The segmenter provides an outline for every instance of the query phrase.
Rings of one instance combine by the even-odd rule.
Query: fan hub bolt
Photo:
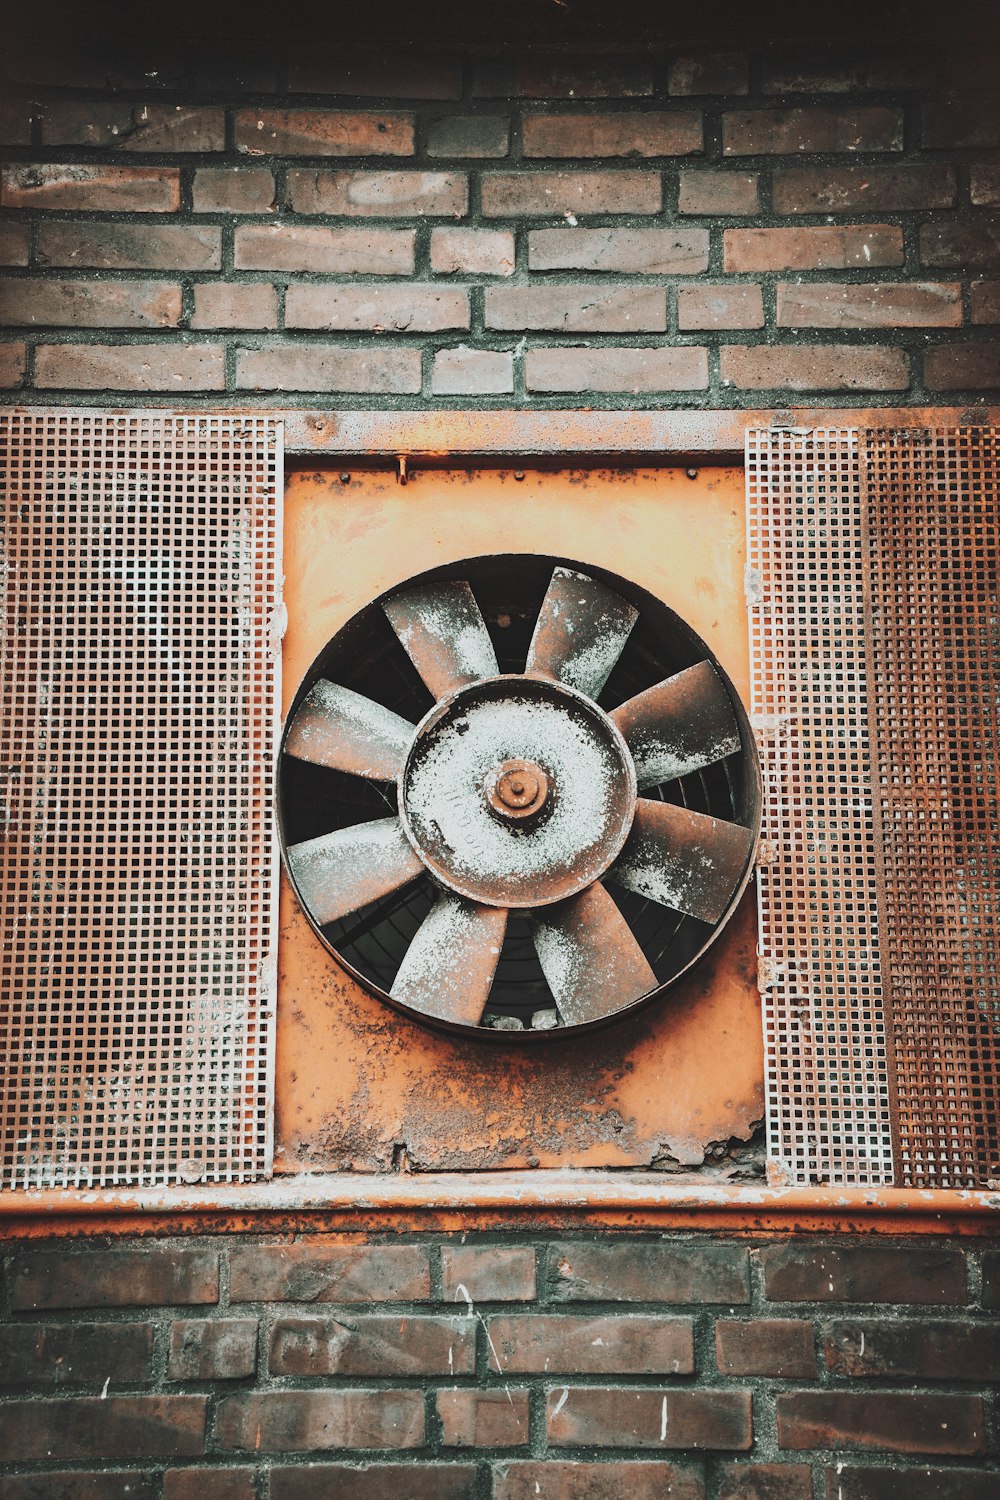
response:
[[[500,817],[515,821],[522,821],[539,813],[549,797],[549,778],[538,763],[525,760],[516,759],[506,761],[500,766],[487,790],[490,806]]]

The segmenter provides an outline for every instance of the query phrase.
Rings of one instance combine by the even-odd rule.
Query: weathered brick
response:
[[[309,1464],[292,1468],[272,1467],[270,1471],[270,1500],[358,1500],[443,1500],[471,1500],[479,1493],[476,1465],[461,1463],[442,1464],[413,1461],[404,1465],[384,1463],[359,1466],[334,1464]]]
[[[424,1400],[420,1390],[338,1390],[274,1391],[227,1397],[220,1403],[216,1423],[216,1442],[221,1449],[266,1453],[299,1451],[318,1452],[347,1448],[370,1449],[404,1449],[422,1446],[424,1438]]]
[[[211,1468],[197,1467],[169,1470],[164,1474],[162,1500],[220,1500],[257,1500],[256,1477],[251,1468],[224,1468],[213,1465]]]
[[[285,155],[370,157],[375,156],[412,156],[414,152],[414,131],[412,114],[398,111],[357,111],[314,109],[281,110],[248,108],[236,111],[234,122],[235,145],[238,152],[254,155]]]
[[[458,1302],[468,1296],[476,1303],[486,1301],[531,1301],[536,1295],[535,1250],[528,1246],[468,1245],[444,1245],[441,1253],[443,1294],[446,1300]]]
[[[0,266],[27,266],[29,258],[28,228],[26,224],[4,223],[0,225]]]
[[[776,171],[773,176],[772,195],[775,212],[781,214],[811,214],[857,212],[890,212],[951,207],[958,197],[955,170],[951,165],[893,163],[884,165],[790,168]]]
[[[0,1452],[16,1456],[21,1463],[36,1459],[62,1460],[175,1457],[200,1455],[204,1448],[207,1396],[138,1396],[78,1397],[66,1399],[23,1400],[0,1407]]]
[[[431,158],[455,158],[494,159],[507,157],[510,145],[510,119],[505,115],[446,115],[430,121],[427,128],[426,151]]]
[[[681,1303],[723,1303],[742,1304],[749,1301],[749,1276],[748,1253],[743,1246],[700,1242],[684,1243],[576,1243],[556,1247],[553,1258],[553,1296],[562,1301],[643,1301]]]
[[[114,1471],[102,1464],[97,1471],[66,1471],[13,1475],[0,1473],[0,1500],[160,1500],[158,1475],[138,1472],[134,1470]]]
[[[887,225],[851,225],[760,229],[728,229],[723,232],[724,268],[728,272],[847,269],[902,265],[904,260],[902,231],[898,227]]]
[[[0,178],[0,199],[5,207],[59,210],[157,212],[176,211],[180,206],[180,169],[74,165],[18,164],[4,166]]]
[[[433,229],[431,236],[431,266],[433,271],[443,274],[463,273],[508,276],[513,273],[515,266],[515,252],[514,237],[509,231],[476,229],[462,227],[446,228]]]
[[[548,1439],[553,1446],[624,1447],[628,1448],[746,1450],[752,1443],[751,1399],[748,1391],[732,1390],[644,1389],[588,1387],[563,1387],[547,1392],[546,1412]]]
[[[440,395],[511,394],[514,388],[513,371],[513,356],[509,352],[477,349],[464,346],[435,352],[432,370],[432,394]]]
[[[678,289],[678,328],[682,331],[705,329],[751,329],[764,327],[764,314],[761,288],[755,284],[702,285],[686,286]]]
[[[527,351],[525,358],[525,381],[528,390],[542,392],[585,391],[625,391],[630,393],[706,389],[708,384],[708,358],[706,348],[691,346],[648,348],[603,347],[591,349],[578,347],[534,348]],[[607,1298],[610,1294],[606,1291],[600,1295]]]
[[[816,1359],[812,1326],[809,1322],[792,1319],[772,1320],[756,1318],[752,1320],[718,1320],[716,1324],[716,1352],[718,1368],[724,1374],[738,1375],[757,1374],[784,1378],[809,1377],[816,1375]]]
[[[487,217],[530,216],[561,216],[567,214],[651,214],[659,212],[662,205],[662,188],[660,174],[648,171],[569,171],[546,170],[533,172],[488,173],[483,177],[481,187],[482,211]]]
[[[162,282],[128,282],[22,279],[0,282],[0,326],[107,327],[177,327],[182,311],[180,286]]]
[[[112,345],[46,344],[35,350],[35,384],[40,388],[59,388],[83,390],[176,391],[221,390],[225,388],[224,350],[221,345],[173,342]],[[135,1296],[130,1288],[122,1286],[121,1291],[132,1304],[148,1300]],[[171,1298],[164,1296],[159,1300],[215,1301],[207,1295],[188,1298]],[[90,1301],[76,1305],[112,1305],[113,1295],[102,1301]]]
[[[1000,281],[982,281],[973,282],[970,289],[971,295],[971,315],[973,323],[988,324],[1000,324]]]
[[[105,1381],[109,1376],[114,1383],[134,1383],[149,1378],[153,1347],[153,1325],[140,1323],[106,1324],[22,1324],[0,1327],[0,1386],[60,1386]]]
[[[673,113],[529,114],[522,120],[523,154],[530,158],[576,158],[653,157],[687,155],[701,151],[703,147],[702,115],[696,111],[678,111]]]
[[[21,342],[0,342],[0,388],[15,388],[21,385],[25,377],[26,369],[26,346]]]
[[[997,1474],[979,1469],[957,1468],[935,1469],[923,1464],[903,1468],[867,1467],[838,1464],[825,1470],[825,1500],[997,1500]]]
[[[0,143],[6,146],[16,146],[29,145],[31,141],[31,126],[33,107],[30,101],[26,99],[7,97],[0,100]]]
[[[948,327],[960,326],[962,321],[961,285],[957,283],[923,283],[779,283],[777,291],[777,326],[795,328]]]
[[[690,1319],[651,1315],[587,1315],[530,1313],[489,1318],[490,1367],[497,1372],[569,1374],[690,1374],[694,1369],[693,1323]]]
[[[442,1441],[446,1447],[512,1447],[525,1445],[530,1441],[529,1398],[526,1390],[506,1386],[497,1390],[457,1389],[438,1391],[437,1396],[437,1409],[442,1431]]]
[[[666,298],[663,289],[654,287],[623,287],[592,284],[587,286],[549,285],[525,287],[488,287],[485,293],[484,320],[487,328],[506,330],[552,330],[568,332],[660,332],[666,330]]]
[[[921,226],[919,240],[921,262],[930,267],[953,268],[960,271],[1000,266],[1000,220],[987,221],[925,224]]]
[[[1000,96],[986,97],[977,94],[971,97],[930,100],[924,104],[922,120],[922,144],[925,149],[988,149],[1000,146]]]
[[[257,1358],[257,1319],[220,1318],[176,1320],[172,1323],[168,1371],[169,1380],[224,1380],[245,1378],[255,1374]]]
[[[958,344],[942,345],[925,351],[923,359],[925,383],[929,389],[937,391],[995,389],[1000,387],[1000,344],[992,343],[978,344]]]
[[[197,283],[194,289],[194,311],[191,318],[191,328],[196,330],[220,328],[247,329],[268,329],[277,327],[277,294],[274,286],[263,283],[244,284],[220,282]]]
[[[882,106],[811,107],[726,112],[722,119],[723,155],[753,155],[898,151],[903,149],[903,114],[901,109]]]
[[[720,372],[723,384],[743,389],[833,390],[906,390],[910,383],[908,359],[902,350],[872,345],[796,345],[762,346],[725,346],[720,353]]]
[[[528,238],[530,270],[565,269],[657,275],[694,275],[707,269],[709,256],[709,232],[701,227],[683,227],[672,229],[604,227],[591,229],[567,228],[530,231]]]
[[[409,283],[404,285],[326,284],[298,284],[289,288],[286,297],[285,323],[287,328],[382,332],[411,334],[468,328],[470,324],[469,295],[465,289]]]
[[[193,1246],[152,1246],[134,1249],[107,1249],[92,1247],[85,1252],[27,1252],[15,1257],[11,1282],[11,1304],[15,1310],[79,1307],[207,1304],[217,1302],[219,1293],[218,1250]],[[159,350],[160,345],[141,345],[143,349]]]
[[[195,212],[248,213],[256,214],[273,212],[276,206],[274,177],[271,171],[264,167],[198,168],[194,174],[193,205]]]
[[[749,93],[749,60],[745,54],[737,52],[702,53],[678,57],[671,62],[668,72],[668,93],[679,96],[722,95],[732,96]]]
[[[333,1317],[277,1319],[271,1331],[269,1365],[271,1373],[281,1375],[332,1375],[365,1376],[376,1375],[471,1374],[475,1366],[475,1322],[468,1318],[395,1315],[354,1315],[344,1320]]]
[[[333,274],[405,275],[413,271],[415,262],[414,249],[415,231],[411,229],[370,229],[338,228],[283,223],[271,225],[238,226],[234,233],[236,269],[279,270]]]
[[[474,71],[473,98],[565,98],[580,99],[648,96],[653,92],[652,67],[648,61],[627,61],[608,55],[592,60],[549,58],[526,52],[521,58],[479,62]]]
[[[951,1304],[962,1305],[967,1299],[965,1264],[963,1252],[931,1245],[836,1245],[795,1242],[771,1244],[757,1252],[764,1274],[765,1296],[772,1301]],[[858,357],[860,351],[849,351],[851,357]]]
[[[974,163],[970,169],[970,199],[973,204],[979,206],[1000,206],[1000,165],[988,163]]]
[[[42,265],[112,269],[217,270],[221,267],[221,239],[218,227],[185,225],[141,225],[123,222],[60,222],[39,224],[37,228],[37,260]]]
[[[968,1395],[893,1394],[881,1392],[812,1391],[781,1393],[776,1396],[778,1446],[784,1449],[832,1448],[836,1450],[876,1448],[905,1453],[973,1455],[986,1453],[985,1417],[981,1397]]]
[[[468,184],[465,174],[449,172],[393,171],[309,171],[294,169],[288,173],[290,201],[295,213],[333,215],[349,217],[400,217],[433,216],[462,217],[468,209]]]
[[[754,215],[759,209],[758,174],[750,172],[724,171],[709,169],[688,169],[680,173],[678,208],[680,213],[706,215]]]
[[[211,152],[225,150],[224,110],[218,108],[196,105],[142,104],[90,101],[63,101],[44,105],[41,117],[44,144],[108,147],[123,151]]]
[[[419,1245],[338,1246],[300,1244],[263,1246],[237,1245],[231,1253],[231,1300],[236,1301],[296,1301],[353,1303],[358,1302],[427,1300],[430,1296],[430,1277],[427,1250]],[[304,353],[324,347],[294,345],[294,350]],[[410,354],[417,351],[392,351]],[[343,350],[350,354],[363,351]]]
[[[801,1464],[757,1464],[742,1463],[723,1465],[720,1471],[719,1500],[813,1500],[812,1474],[809,1466]]]
[[[699,1469],[658,1461],[577,1462],[549,1458],[544,1461],[514,1461],[498,1465],[494,1473],[493,1500],[537,1500],[541,1494],[548,1500],[653,1500],[705,1500],[704,1479]]]
[[[764,56],[763,93],[773,95],[786,95],[790,93],[853,93],[867,90],[884,91],[927,87],[933,82],[933,70],[920,58],[908,55],[902,46],[880,55],[868,44],[839,53],[828,46],[812,55],[797,47],[787,56]]]
[[[242,389],[260,390],[372,392],[386,394],[417,394],[421,388],[421,356],[418,348],[350,348],[334,345],[281,343],[237,351],[237,385]],[[330,1265],[324,1273],[321,1260],[306,1259],[288,1267],[284,1276],[279,1269],[269,1268],[258,1292],[252,1272],[240,1276],[234,1300],[315,1300],[307,1288],[328,1282],[327,1292],[318,1300],[339,1301],[428,1298],[430,1281],[417,1280],[403,1270],[396,1277],[391,1266],[370,1280],[362,1267],[356,1276]],[[381,1289],[379,1282],[383,1279],[391,1291]]]
[[[369,52],[350,53],[341,50],[311,46],[300,56],[294,49],[289,66],[289,90],[298,93],[340,95],[358,98],[391,98],[439,101],[460,99],[462,95],[462,65],[459,59],[402,51],[398,53],[387,52],[380,46]]]
[[[983,1253],[982,1262],[982,1304],[984,1308],[991,1309],[1000,1308],[1000,1251],[988,1251]]]
[[[865,1319],[861,1320],[839,1320],[828,1325],[823,1336],[826,1365],[834,1373],[856,1377],[891,1375],[990,1382],[1000,1369],[1000,1328],[982,1324],[964,1324],[954,1321]]]

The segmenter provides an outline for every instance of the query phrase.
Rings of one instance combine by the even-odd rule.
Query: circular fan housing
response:
[[[363,610],[323,649],[300,687],[286,725],[279,769],[279,808],[283,855],[299,900],[317,934],[345,968],[379,997],[434,1024],[490,1037],[549,1038],[604,1023],[644,1003],[679,978],[721,932],[749,878],[759,818],[759,772],[751,730],[735,692],[702,640],[660,601],[605,571],[549,557],[475,558],[410,580]]]

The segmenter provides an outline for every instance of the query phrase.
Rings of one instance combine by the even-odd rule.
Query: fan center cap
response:
[[[501,817],[518,820],[524,820],[539,814],[549,798],[549,780],[541,766],[533,762],[520,759],[506,760],[500,767],[486,789],[491,808]]]

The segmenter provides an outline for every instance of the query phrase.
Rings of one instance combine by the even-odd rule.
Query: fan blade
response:
[[[289,847],[286,852],[288,865],[303,903],[316,922],[322,925],[342,917],[395,890],[424,871],[424,867],[407,840],[398,818],[393,817],[364,823],[337,830]]]
[[[618,659],[639,613],[617,594],[602,584],[580,573],[557,566],[554,572],[539,613],[529,650],[526,671],[564,683],[594,698],[598,696]]]
[[[535,912],[534,940],[538,958],[562,1019],[568,1026],[596,1020],[617,1011],[655,988],[658,982],[638,942],[612,898],[598,881],[574,897]]]
[[[449,893],[442,893],[415,935],[405,955],[390,992],[394,999],[427,1015],[466,1025],[477,1025],[481,1020],[488,998],[505,933],[508,913],[506,909],[478,905]]]
[[[745,870],[754,839],[747,828],[675,805],[639,798],[632,829],[621,855],[608,872],[608,878],[657,902],[707,922],[719,921],[728,905]]]
[[[401,775],[415,725],[370,699],[325,679],[319,679],[302,702],[290,726],[285,743],[285,753],[302,760],[375,780],[395,783]]]
[[[635,761],[639,788],[643,790],[708,766],[740,749],[740,737],[730,698],[716,669],[707,659],[670,677],[625,702],[609,715],[622,733]]]
[[[438,699],[468,684],[500,673],[494,648],[471,586],[466,581],[448,581],[428,585],[391,597],[383,603],[383,609],[400,641],[434,698]]]

